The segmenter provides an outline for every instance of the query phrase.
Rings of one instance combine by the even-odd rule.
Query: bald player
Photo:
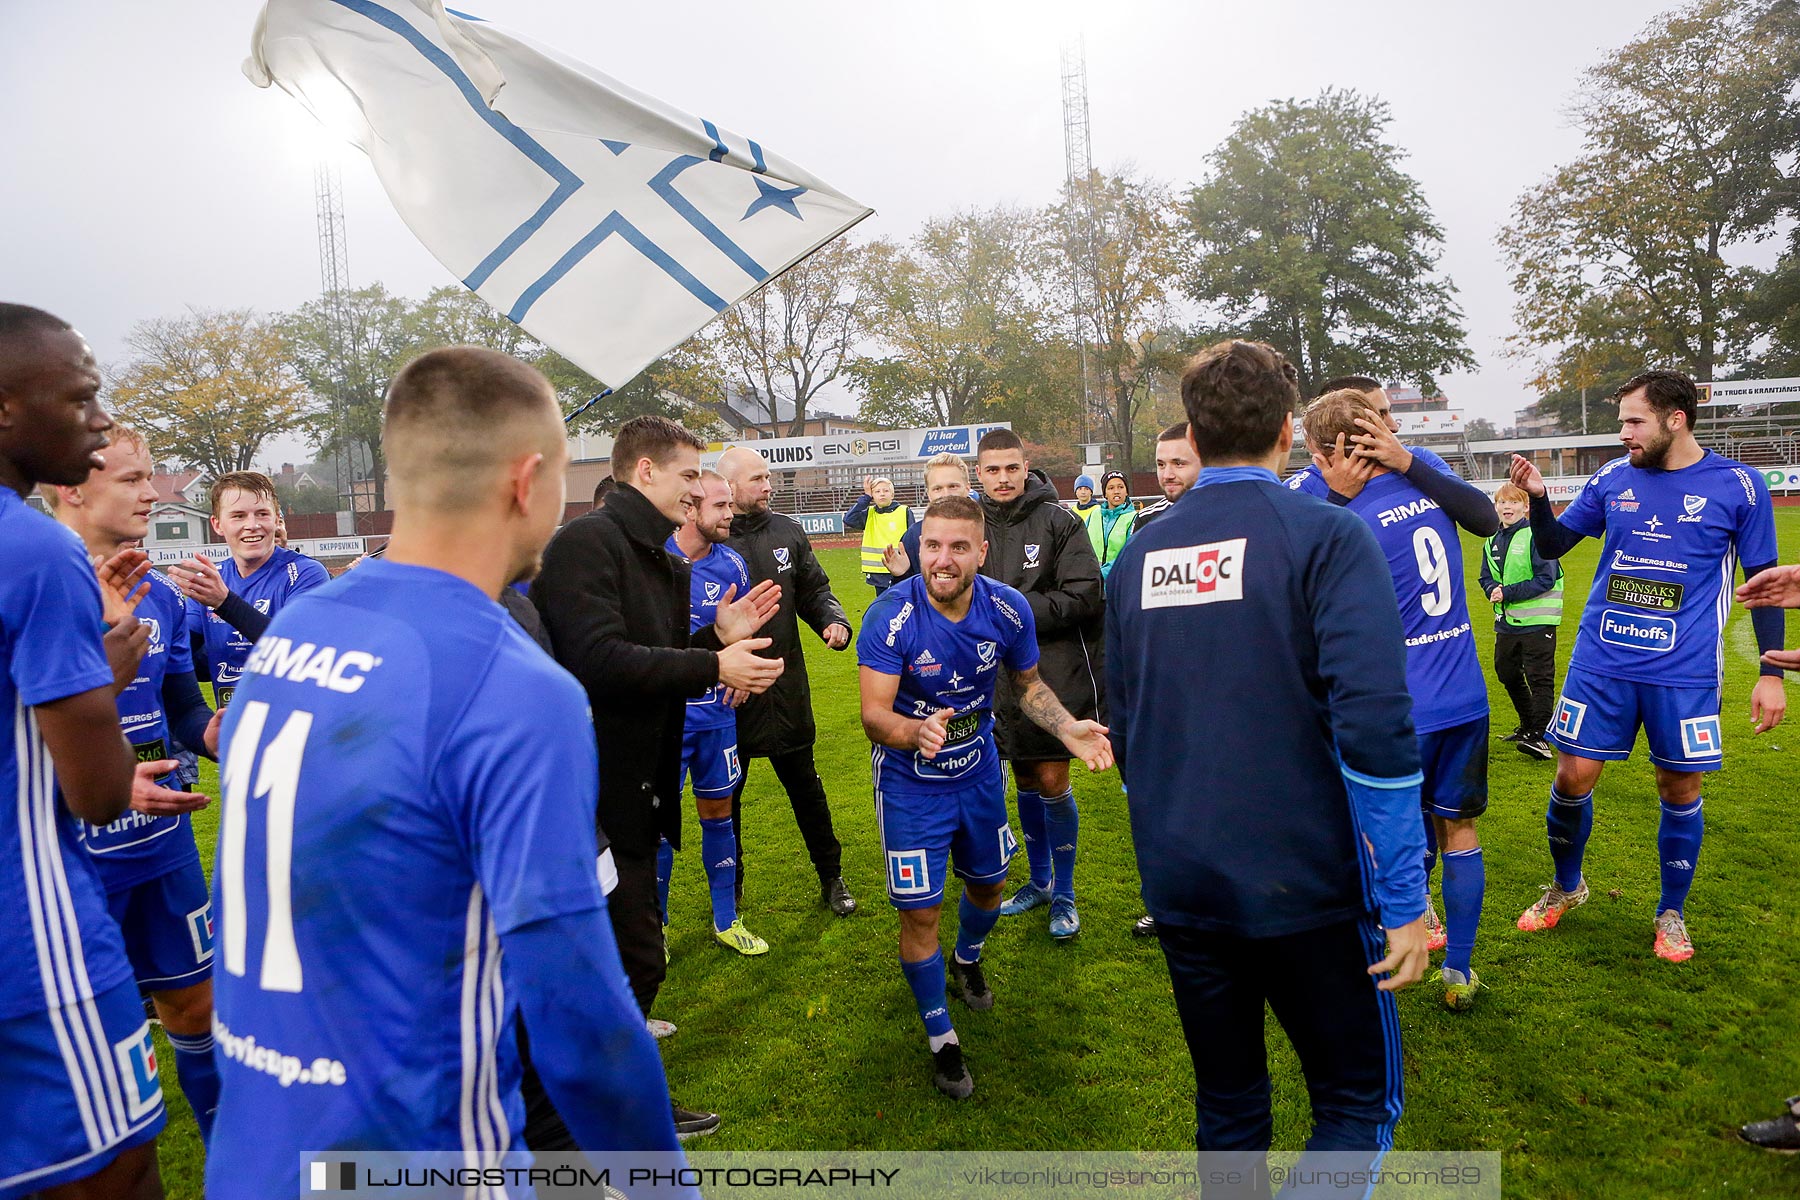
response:
[[[496,600],[503,587],[532,577],[563,511],[566,447],[553,389],[533,368],[491,350],[454,346],[425,353],[401,370],[387,394],[382,439],[396,519],[386,555],[283,608],[255,648],[223,727],[221,839],[214,880],[218,933],[215,1027],[223,1087],[207,1165],[207,1195],[222,1198],[295,1194],[303,1151],[345,1148],[456,1152],[482,1165],[518,1165],[522,1119],[514,1019],[523,1015],[544,1087],[582,1150],[678,1150],[662,1065],[624,976],[596,873],[596,751],[582,687],[532,643]]]
[[[788,798],[819,883],[821,903],[837,916],[850,917],[858,907],[842,876],[842,847],[836,835],[824,786],[815,765],[813,749],[817,736],[800,628],[804,621],[832,651],[842,651],[850,644],[851,625],[813,551],[807,533],[793,517],[771,511],[772,484],[769,463],[753,449],[741,446],[725,450],[716,467],[731,485],[733,514],[728,545],[745,560],[753,585],[772,580],[781,590],[780,608],[760,631],[772,641],[766,653],[784,659],[783,673],[766,692],[750,697],[737,712],[739,754],[743,761],[732,808],[738,851],[738,888],[741,901],[744,874],[742,801],[752,758],[768,758]]]

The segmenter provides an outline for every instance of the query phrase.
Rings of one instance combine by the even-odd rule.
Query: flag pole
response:
[[[571,424],[574,420],[601,400],[613,394],[613,389],[605,388],[564,418],[566,426]]]

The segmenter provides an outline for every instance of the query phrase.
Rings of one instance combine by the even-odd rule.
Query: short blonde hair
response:
[[[1338,435],[1344,435],[1347,441],[1362,432],[1355,423],[1358,417],[1376,419],[1365,392],[1341,387],[1316,399],[1304,411],[1302,423],[1308,445],[1314,452],[1324,455],[1333,453]]]
[[[1529,494],[1509,481],[1501,484],[1497,490],[1494,497],[1495,502],[1529,503]]]
[[[930,474],[933,470],[946,468],[955,470],[965,484],[969,481],[969,473],[967,464],[962,458],[951,452],[942,452],[928,460],[924,465],[924,477],[928,482]]]

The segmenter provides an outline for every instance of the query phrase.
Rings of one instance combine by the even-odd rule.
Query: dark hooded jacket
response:
[[[783,592],[779,611],[757,633],[773,642],[762,654],[785,659],[784,672],[767,692],[749,698],[737,711],[738,751],[741,757],[766,757],[811,746],[817,737],[799,625],[803,619],[819,636],[832,624],[851,625],[800,524],[787,515],[767,511],[734,516],[727,545],[744,558],[753,587],[765,580],[776,580]]]
[[[1104,721],[1103,662],[1103,590],[1100,566],[1083,522],[1059,503],[1053,487],[1035,470],[1027,478],[1022,496],[1002,506],[983,496],[988,554],[981,572],[1021,591],[1028,601],[1037,627],[1041,676],[1075,718]],[[995,701],[1002,757],[1015,761],[1061,760],[1071,757],[1061,742],[1018,711],[1017,694],[1003,671]]]
[[[550,542],[530,596],[550,636],[555,657],[586,689],[594,721],[600,773],[597,821],[611,843],[653,851],[659,834],[679,848],[681,829],[681,752],[687,700],[717,683],[719,640],[711,624],[689,636],[690,566],[666,551],[664,544],[676,526],[630,485],[621,485],[601,508],[570,521]]]

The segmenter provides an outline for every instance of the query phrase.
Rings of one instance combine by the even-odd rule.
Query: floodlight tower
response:
[[[1097,242],[1092,192],[1092,163],[1084,43],[1080,40],[1061,48],[1061,75],[1065,154],[1065,179],[1076,241],[1071,268],[1073,311],[1080,376],[1084,440],[1091,441],[1092,407],[1087,366],[1086,335],[1092,290],[1090,286],[1094,250]]]
[[[341,180],[336,165],[322,159],[315,167],[316,216],[321,276],[321,295],[329,361],[333,381],[329,407],[331,457],[342,511],[349,514],[353,526],[338,533],[351,534],[358,532],[354,525],[358,509],[353,480],[359,462],[350,434],[351,382],[356,351],[356,338],[348,300],[349,278]]]

